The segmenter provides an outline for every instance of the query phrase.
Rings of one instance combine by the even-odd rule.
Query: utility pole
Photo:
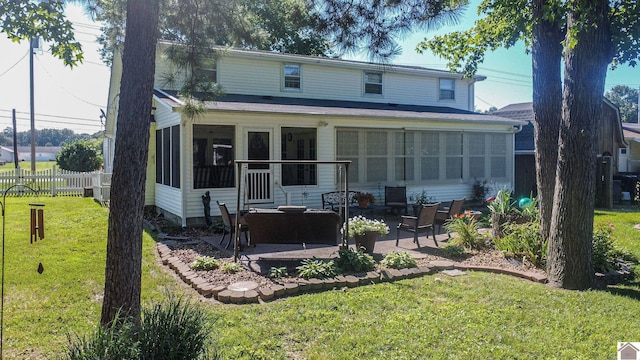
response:
[[[34,71],[33,62],[34,48],[40,47],[38,46],[34,47],[34,43],[38,44],[36,43],[40,40],[37,38],[31,38],[29,44],[30,44],[29,55],[30,77],[30,113],[31,135],[31,170],[33,174],[35,171],[35,160],[36,154],[35,147],[36,143],[35,138],[35,124],[34,101]]]

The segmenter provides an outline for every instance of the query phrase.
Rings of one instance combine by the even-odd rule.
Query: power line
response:
[[[40,66],[49,77],[56,82],[57,86],[63,90],[68,94],[74,98],[80,101],[89,105],[100,107],[105,107],[105,105],[102,105],[96,104],[80,98],[68,90],[64,87],[60,85],[59,84],[59,83],[48,71],[40,61],[38,61],[39,66]]]
[[[40,119],[36,119],[38,123],[60,124],[65,125],[70,125],[75,128],[94,129],[98,128],[98,132],[102,127],[102,125],[85,124],[79,123],[61,121],[53,120]],[[31,119],[23,117],[18,117],[17,115],[16,120],[28,122]],[[12,119],[12,116],[0,115],[0,118],[8,119]],[[12,127],[11,125],[7,125],[8,127]]]
[[[12,65],[6,70],[0,74],[0,78],[1,77],[7,73],[20,63],[28,54],[29,53],[28,50],[27,51],[17,62]]]
[[[56,115],[44,114],[39,114],[37,113],[33,115],[41,116],[57,118],[66,119],[76,120],[91,121],[95,121],[99,122],[101,120],[92,119],[88,118],[84,118],[65,116]],[[28,115],[31,113],[27,112],[16,111],[17,114],[23,114]],[[12,110],[0,109],[0,111],[5,112],[12,112]]]

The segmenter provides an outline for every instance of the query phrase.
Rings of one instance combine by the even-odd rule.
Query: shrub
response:
[[[339,257],[336,261],[336,265],[342,272],[346,272],[350,271],[357,272],[369,271],[375,269],[376,264],[374,258],[369,254],[368,254],[361,249],[355,251],[349,248],[344,248],[339,250]]]
[[[239,263],[233,262],[224,262],[220,267],[223,272],[228,273],[234,273],[238,272],[243,269],[242,268]]]
[[[486,238],[478,232],[478,224],[476,219],[470,214],[465,213],[463,214],[456,215],[445,223],[446,232],[456,232],[458,236],[451,240],[450,243],[471,249],[478,249],[484,247]]]
[[[464,255],[465,251],[464,247],[462,246],[450,243],[445,244],[445,245],[443,249],[447,257],[452,257],[456,258],[457,257],[461,257]]]
[[[156,304],[148,310],[143,308],[138,339],[141,359],[204,359],[206,354],[209,329],[206,313],[201,307],[178,298],[165,303]]]
[[[393,252],[386,254],[381,262],[381,265],[388,268],[400,269],[417,267],[417,263],[415,259],[411,257],[410,253],[403,251],[404,252],[393,251]]]
[[[270,278],[277,279],[282,278],[288,276],[287,268],[285,267],[272,267],[269,269],[268,276]]]
[[[609,272],[619,268],[619,262],[623,260],[628,261],[636,262],[637,260],[630,252],[624,249],[620,248],[615,244],[615,240],[612,235],[615,229],[612,223],[607,226],[601,225],[594,228],[593,238],[592,259],[595,271],[603,273]]]
[[[101,154],[101,143],[99,142],[87,140],[75,140],[63,146],[60,152],[56,157],[56,162],[61,169],[73,171],[86,172],[93,171],[99,169],[103,161]]]
[[[215,258],[207,256],[199,257],[198,257],[190,264],[190,268],[194,270],[203,271],[213,270],[218,268],[219,266],[219,262]]]
[[[301,262],[301,265],[296,268],[298,271],[300,277],[307,279],[311,278],[315,278],[320,279],[333,277],[337,275],[337,270],[335,265],[333,261],[325,261],[313,258],[315,259],[306,259]]]
[[[472,199],[479,203],[484,203],[487,195],[490,190],[490,182],[486,179],[475,179],[473,184]]]
[[[139,325],[129,319],[115,318],[112,326],[105,328],[99,326],[95,332],[84,338],[70,335],[65,358],[71,360],[103,359],[108,360],[133,359],[218,359],[217,354],[208,354],[208,335],[209,331],[207,318],[203,309],[181,299],[171,298],[168,302],[157,304],[149,309],[143,308]]]
[[[540,234],[540,226],[538,221],[533,221],[522,224],[510,223],[505,224],[502,238],[495,237],[493,240],[497,248],[502,251],[505,256],[510,257],[518,257],[528,261],[533,265],[537,267],[543,266],[546,262],[547,248],[547,241],[542,241]]]

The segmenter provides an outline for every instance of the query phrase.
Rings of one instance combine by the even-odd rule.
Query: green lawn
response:
[[[41,162],[36,162],[36,170],[43,170],[50,169],[57,164],[55,161],[43,161]],[[8,162],[3,165],[0,165],[0,171],[13,170],[15,169],[15,164],[12,162]],[[22,169],[31,170],[31,161],[22,161],[18,163]]]
[[[212,318],[214,329],[212,336],[227,359],[413,359],[434,358],[508,359],[557,358],[598,359],[615,358],[617,341],[640,341],[640,290],[637,285],[619,286],[606,291],[577,292],[551,289],[545,286],[506,276],[471,271],[468,275],[454,278],[438,274],[403,281],[287,298],[264,304],[234,306],[202,301]],[[45,198],[37,199],[45,204],[46,239],[29,245],[28,222],[29,203],[34,198],[7,198],[7,208],[4,353],[8,359],[60,357],[68,332],[84,334],[95,327],[99,318],[106,243],[107,210],[85,198]],[[190,294],[195,300],[203,300],[174,279],[156,261],[152,237],[144,236],[143,302],[148,303],[164,298],[167,291]],[[599,212],[595,221],[615,224],[620,243],[640,256],[640,231],[631,228],[640,221],[639,212]],[[36,271],[39,262],[43,263],[45,270],[41,276]]]

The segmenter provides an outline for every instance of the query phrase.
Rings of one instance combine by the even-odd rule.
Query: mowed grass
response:
[[[596,359],[615,358],[617,341],[640,341],[640,290],[636,284],[614,287],[606,291],[565,291],[506,276],[470,271],[466,276],[454,277],[438,274],[394,282],[292,297],[263,304],[234,306],[202,301],[212,320],[212,337],[226,359],[534,359]],[[46,239],[29,245],[28,222],[29,203],[35,198],[7,198],[5,338],[5,356],[10,359],[55,358],[62,355],[68,333],[86,334],[94,329],[99,320],[103,284],[108,212],[88,198],[37,198],[45,205]],[[186,294],[193,299],[201,300],[157,263],[152,237],[144,236],[143,302],[147,304],[162,300],[168,291]],[[632,228],[640,219],[636,211],[600,212],[595,215],[598,223],[614,222],[620,243],[640,256],[640,231]],[[41,276],[36,270],[39,262],[43,263],[45,271]]]
[[[4,354],[6,358],[14,359],[37,358],[47,359],[56,357],[67,343],[67,335],[71,333],[85,334],[94,329],[99,321],[103,290],[106,252],[108,209],[102,207],[89,198],[69,197],[7,197],[5,207],[5,269]],[[146,301],[162,295],[165,286],[175,287],[175,281],[164,271],[155,264],[154,240],[146,234],[144,240],[144,258],[143,295]],[[44,203],[45,217],[45,239],[30,244],[30,206],[32,202]],[[42,275],[37,272],[39,262],[45,267]]]
[[[54,161],[42,161],[40,162],[36,162],[36,170],[44,170],[51,169],[58,164]],[[15,164],[12,162],[8,162],[3,165],[0,165],[0,171],[13,170],[15,169]],[[19,164],[20,168],[22,169],[31,170],[31,161],[20,161]]]

